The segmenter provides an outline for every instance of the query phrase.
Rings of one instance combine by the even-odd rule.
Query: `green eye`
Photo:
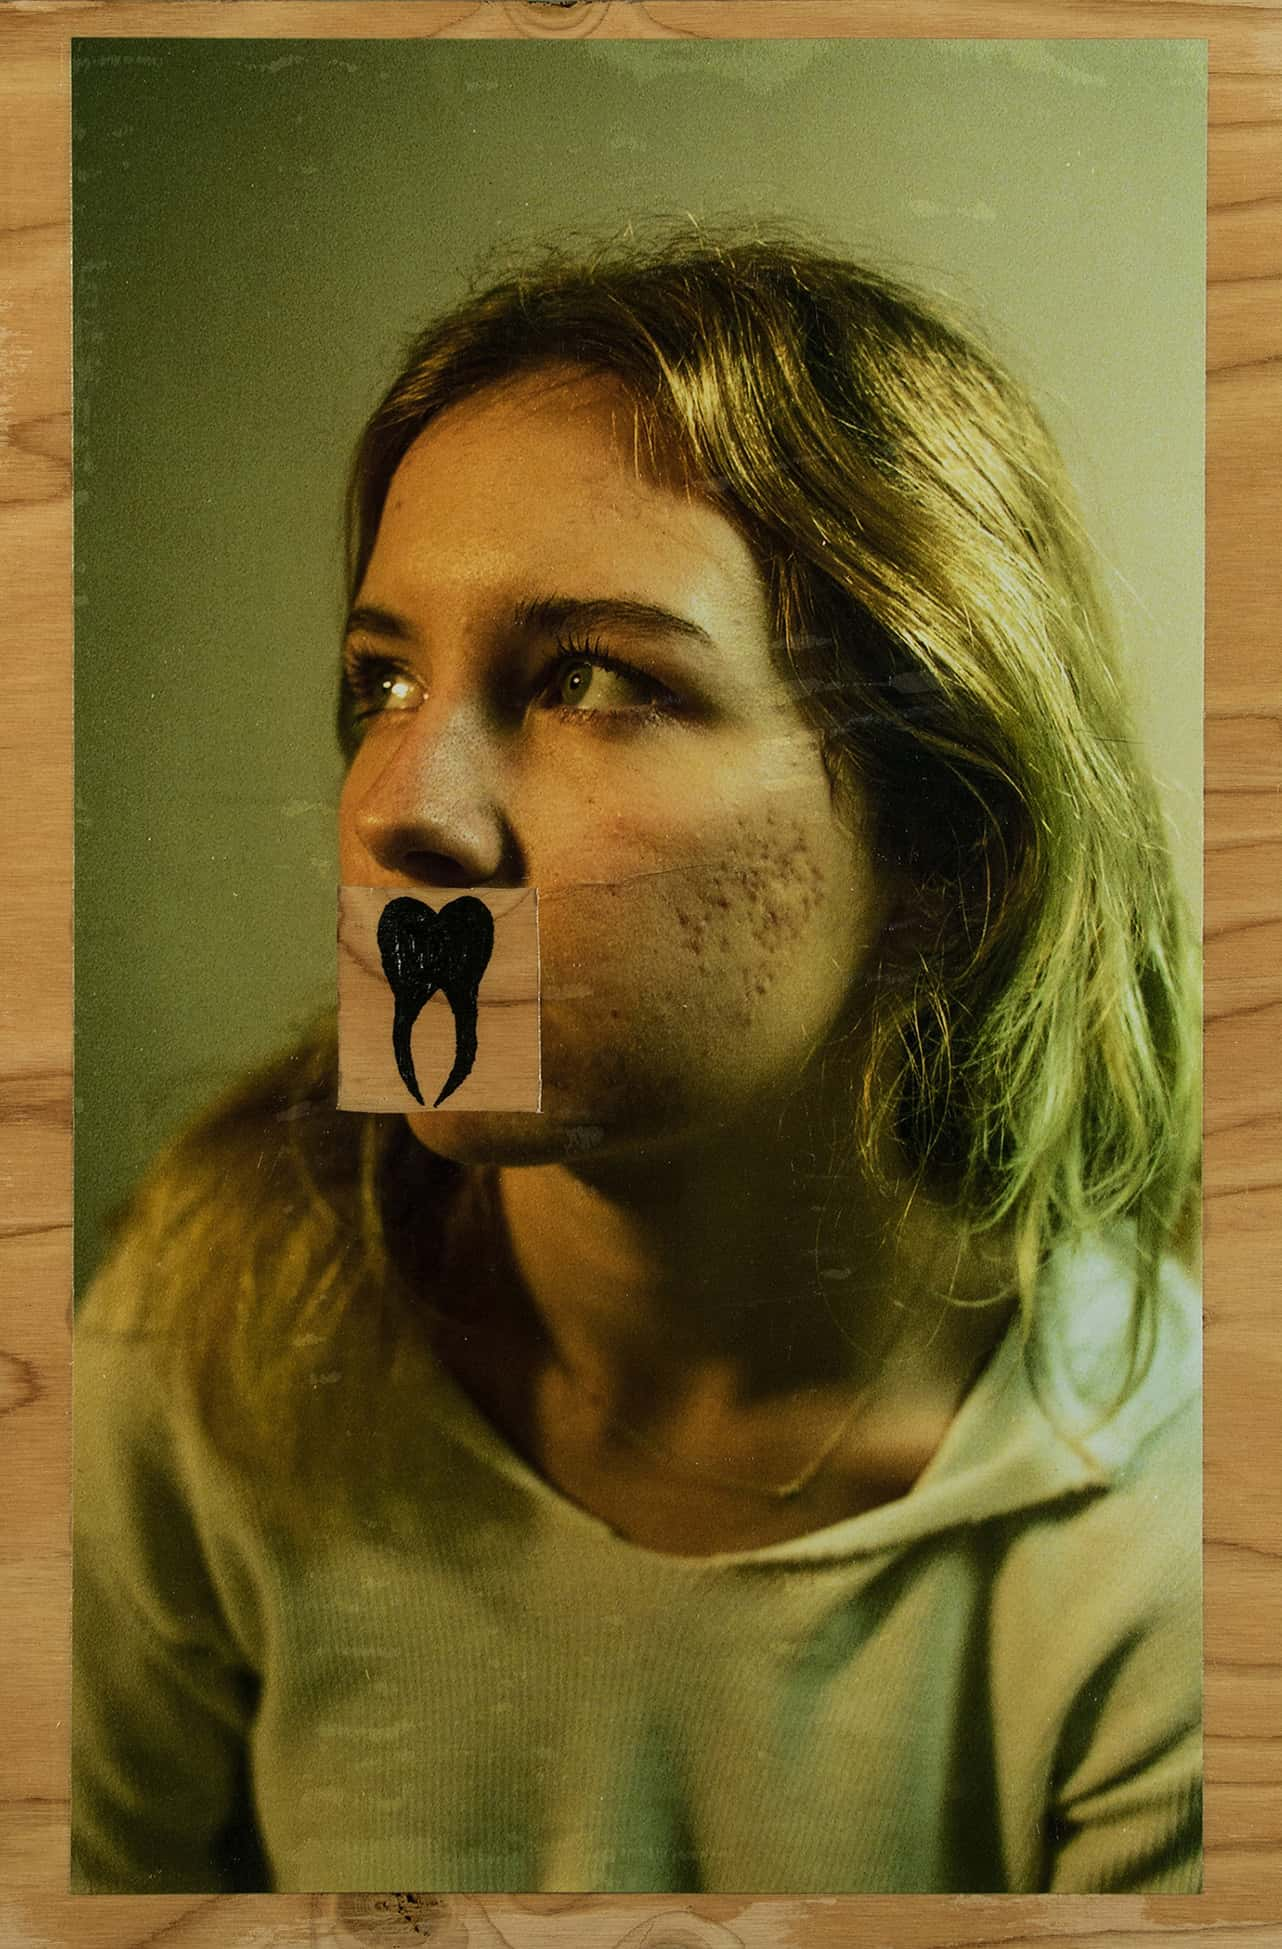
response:
[[[556,676],[555,690],[557,702],[566,707],[582,703],[600,674],[598,667],[588,661],[576,661],[565,664]]]
[[[543,690],[544,703],[563,713],[590,716],[642,716],[673,707],[675,700],[665,687],[639,670],[600,651],[566,650],[554,661]]]

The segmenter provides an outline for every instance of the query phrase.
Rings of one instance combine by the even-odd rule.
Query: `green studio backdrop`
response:
[[[337,761],[331,737],[331,684],[341,613],[339,500],[353,440],[415,325],[458,294],[486,252],[548,234],[617,232],[632,218],[780,218],[963,302],[1039,396],[1064,447],[1123,618],[1145,734],[1165,786],[1184,883],[1196,905],[1199,881],[1205,46],[1195,42],[681,42],[115,41],[74,44],[77,853],[77,1271],[82,1282],[100,1254],[103,1218],[166,1135],[222,1082],[274,1048],[333,994]]]

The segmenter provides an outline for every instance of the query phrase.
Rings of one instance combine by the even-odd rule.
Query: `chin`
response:
[[[764,1124],[772,1125],[803,1083],[805,1052],[788,1046],[772,1053],[774,1062],[751,1062],[741,1035],[681,1039],[668,1023],[666,1040],[650,1025],[637,1025],[626,1049],[603,1036],[588,1051],[561,1038],[545,1032],[542,1107],[539,1112],[438,1110],[408,1112],[405,1120],[423,1147],[456,1164],[513,1167],[559,1165],[585,1174],[684,1158],[710,1144],[754,1146]]]
[[[416,1139],[432,1153],[462,1165],[532,1165],[564,1162],[592,1154],[606,1143],[605,1127],[585,1120],[563,1120],[532,1112],[440,1112],[407,1113],[406,1121]]]
[[[690,1105],[678,1112],[671,1098],[661,1104],[650,1099],[643,1103],[611,1101],[610,1106],[552,1103],[541,1112],[433,1111],[407,1113],[406,1121],[415,1138],[429,1151],[458,1165],[518,1167],[558,1165],[590,1171],[594,1165],[638,1163],[681,1152],[725,1121],[721,1115],[707,1121],[689,1113]]]

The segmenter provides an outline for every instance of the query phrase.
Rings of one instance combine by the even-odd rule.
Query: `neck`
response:
[[[719,1400],[727,1409],[816,1390],[870,1385],[894,1353],[917,1363],[918,1380],[936,1365],[950,1374],[958,1359],[956,1324],[968,1316],[948,1306],[949,1297],[972,1297],[959,1232],[921,1199],[875,1192],[835,1141],[815,1151],[812,1127],[808,1152],[791,1132],[772,1145],[755,1130],[747,1143],[724,1137],[683,1154],[590,1174],[562,1165],[507,1170],[500,1174],[500,1197],[520,1281],[554,1360],[596,1396],[625,1414],[640,1400],[651,1411],[701,1398]]]

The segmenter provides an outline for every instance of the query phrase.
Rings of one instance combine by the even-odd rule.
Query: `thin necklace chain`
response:
[[[803,1495],[818,1478],[852,1428],[872,1388],[871,1381],[858,1390],[853,1403],[827,1437],[817,1455],[796,1475],[781,1485],[768,1484],[715,1470],[704,1464],[679,1457],[616,1416],[611,1415],[607,1424],[610,1431],[685,1479],[755,1497],[774,1503],[789,1502]],[[554,1363],[581,1395],[604,1407],[601,1397],[580,1384],[561,1360]]]
[[[818,1453],[799,1473],[780,1485],[769,1484],[712,1469],[703,1464],[679,1457],[612,1413],[601,1396],[585,1385],[562,1358],[553,1351],[552,1358],[554,1369],[563,1375],[573,1390],[607,1412],[609,1431],[683,1479],[753,1497],[774,1504],[788,1503],[802,1496],[814,1484],[850,1432],[875,1385],[875,1376],[858,1389],[851,1405],[825,1439]],[[495,1177],[484,1186],[490,1215],[505,1232]]]

